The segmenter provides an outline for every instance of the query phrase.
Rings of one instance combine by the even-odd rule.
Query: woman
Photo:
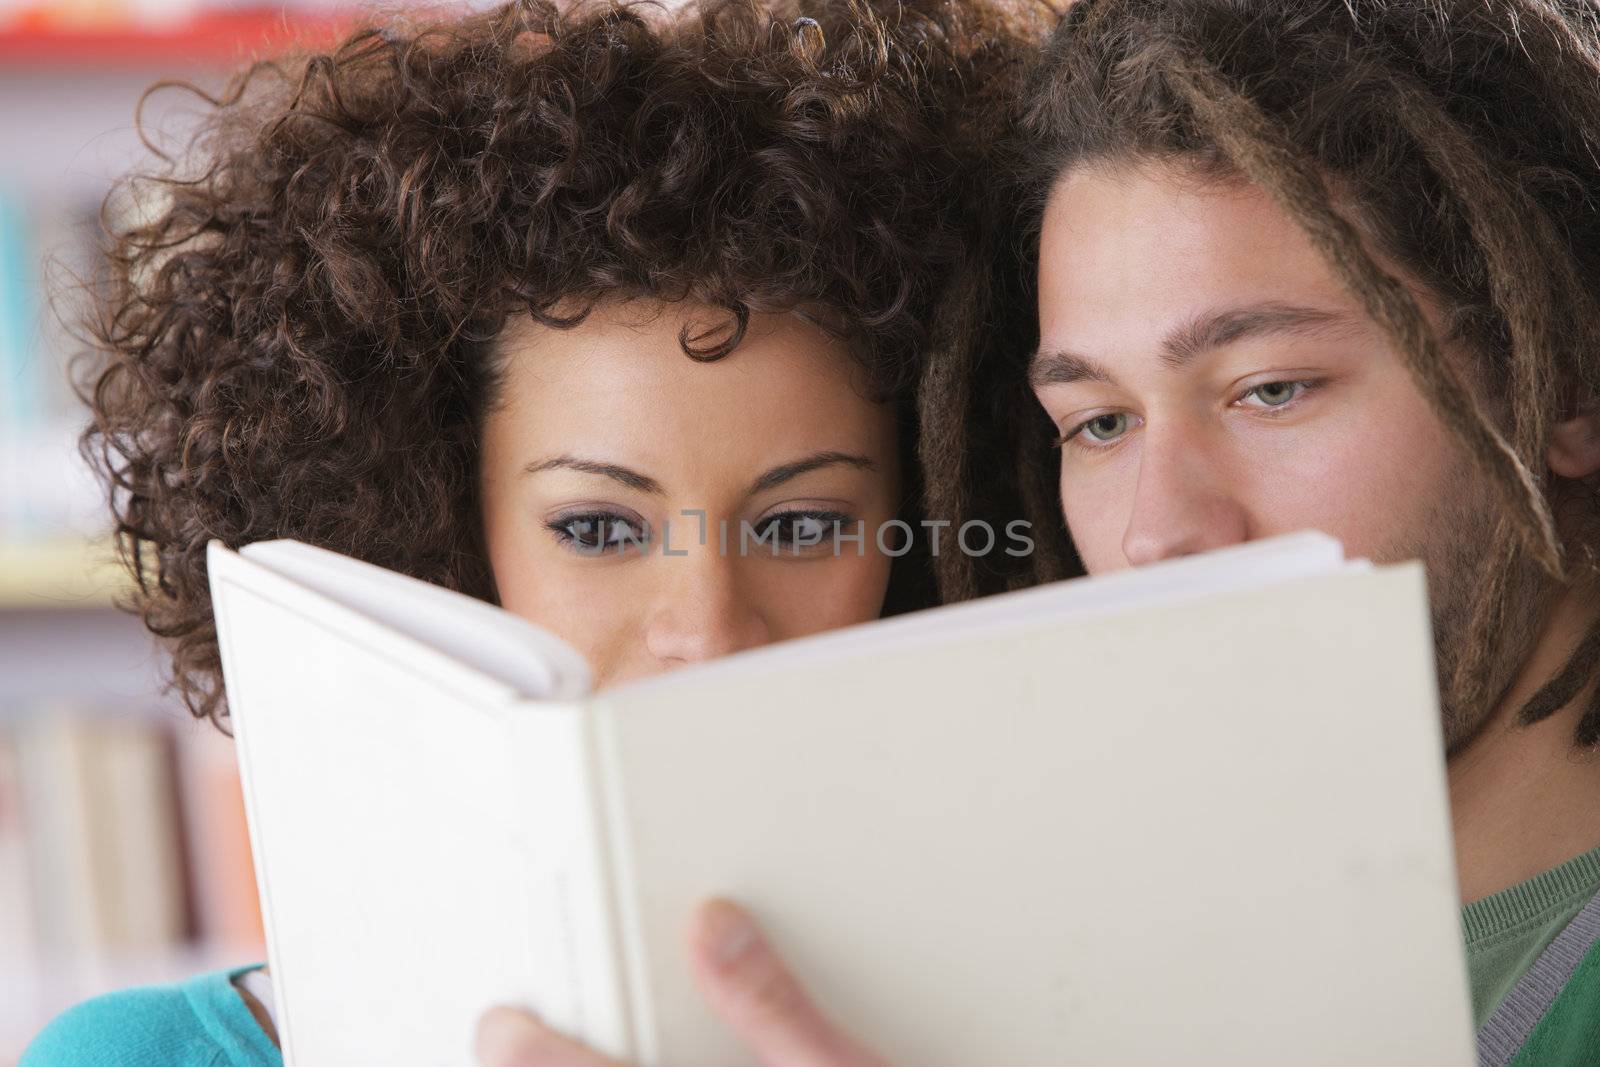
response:
[[[602,685],[929,602],[928,559],[876,534],[890,519],[918,517],[913,390],[945,280],[959,274],[976,216],[981,141],[968,122],[1005,94],[1025,36],[977,4],[895,4],[883,15],[845,0],[807,0],[780,13],[747,0],[713,0],[696,10],[524,3],[426,28],[365,30],[330,54],[250,70],[219,103],[184,172],[132,182],[94,332],[102,366],[90,389],[95,421],[84,443],[109,482],[119,538],[138,582],[137,609],[171,651],[175,686],[196,715],[226,720],[204,565],[205,542],[296,537],[497,602],[559,634],[588,656]],[[251,968],[100,998],[65,1014],[36,1041],[23,1063],[277,1063],[262,971]]]

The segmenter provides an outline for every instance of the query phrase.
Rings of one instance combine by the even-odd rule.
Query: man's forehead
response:
[[[1034,380],[1067,381],[1098,377],[1084,372],[1119,352],[1145,353],[1170,368],[1189,365],[1197,355],[1252,337],[1280,334],[1306,335],[1374,328],[1300,227],[1261,190],[1235,181],[1205,181],[1166,165],[1093,168],[1059,181],[1044,216],[1039,253],[1039,316],[1041,347],[1034,361]]]
[[[1062,177],[1045,207],[1040,234],[1040,280],[1052,288],[1067,288],[1097,297],[1113,292],[1213,291],[1248,290],[1253,298],[1293,301],[1306,289],[1332,295],[1342,292],[1326,263],[1302,228],[1259,187],[1235,180],[1204,181],[1168,166],[1094,168]]]

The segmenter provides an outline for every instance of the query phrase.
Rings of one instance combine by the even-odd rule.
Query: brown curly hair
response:
[[[1600,559],[1600,525],[1587,518],[1561,543],[1555,512],[1600,515],[1595,484],[1551,483],[1544,458],[1554,422],[1600,405],[1600,109],[1600,11],[1574,0],[1078,0],[1052,35],[1025,90],[1012,223],[1018,277],[1033,276],[1042,205],[1062,171],[1094,161],[1180,158],[1204,171],[1245,177],[1259,185],[1303,228],[1337,276],[1392,338],[1422,392],[1499,492],[1498,559],[1485,568],[1454,684],[1478,706],[1498,697],[1488,682],[1492,649],[1525,620],[1508,618],[1508,576],[1525,566],[1569,582],[1592,580]],[[1030,561],[1038,580],[1071,572],[1077,565],[1061,527],[1051,426],[1028,395],[1025,365],[1037,332],[1006,349],[1001,370],[989,375],[991,403],[1010,414],[995,462],[1007,468],[1044,543]],[[1448,314],[1448,330],[1477,354],[1490,384],[1490,403],[1480,400],[1443,352],[1411,294],[1366,248],[1362,235],[1437,295]],[[1600,625],[1595,625],[1552,679],[1521,710],[1522,723],[1538,722],[1570,702],[1600,672]],[[1580,744],[1600,744],[1600,690],[1595,690],[1575,731]],[[985,446],[972,439],[948,443],[949,454],[972,457]],[[952,365],[943,380],[970,380],[972,370]],[[983,349],[970,345],[949,350],[957,362]],[[974,506],[958,499],[949,506],[958,516]],[[930,483],[952,476],[930,466]]]
[[[82,447],[108,486],[119,552],[138,583],[130,606],[171,651],[171,682],[195,716],[226,719],[204,546],[292,536],[492,601],[495,588],[482,544],[475,477],[479,421],[497,386],[491,343],[510,314],[571,328],[603,297],[693,301],[725,312],[725,320],[680,339],[687,357],[713,361],[738,346],[752,312],[803,313],[845,337],[885,398],[905,400],[915,388],[945,279],[961,275],[976,222],[990,111],[1011,96],[1037,19],[968,0],[869,6],[850,0],[801,0],[776,8],[750,0],[715,0],[678,12],[634,4],[563,7],[525,0],[446,22],[365,27],[330,52],[254,65],[231,81],[187,155],[113,193],[128,223],[108,226],[108,278],[89,319],[92,364],[82,387],[94,415]],[[900,607],[929,601],[927,562],[897,575]],[[910,404],[903,404],[910,508],[918,506]]]

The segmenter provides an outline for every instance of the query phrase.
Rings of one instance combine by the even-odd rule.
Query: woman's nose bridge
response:
[[[761,614],[751,601],[747,584],[741,580],[736,541],[725,552],[713,524],[701,543],[700,530],[689,523],[681,540],[675,533],[669,546],[665,541],[661,558],[655,561],[663,576],[650,629],[654,652],[667,659],[700,659],[756,644]]]

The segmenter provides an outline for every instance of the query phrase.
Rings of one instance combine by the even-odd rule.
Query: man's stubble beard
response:
[[[1489,723],[1538,640],[1556,585],[1514,540],[1501,536],[1501,508],[1482,476],[1464,460],[1445,482],[1438,504],[1426,520],[1426,528],[1410,533],[1410,547],[1386,558],[1393,560],[1419,558],[1426,568],[1446,754],[1454,756],[1478,736]],[[1473,619],[1478,612],[1491,610],[1488,581],[1496,569],[1504,573],[1501,618],[1480,646],[1472,639]]]

